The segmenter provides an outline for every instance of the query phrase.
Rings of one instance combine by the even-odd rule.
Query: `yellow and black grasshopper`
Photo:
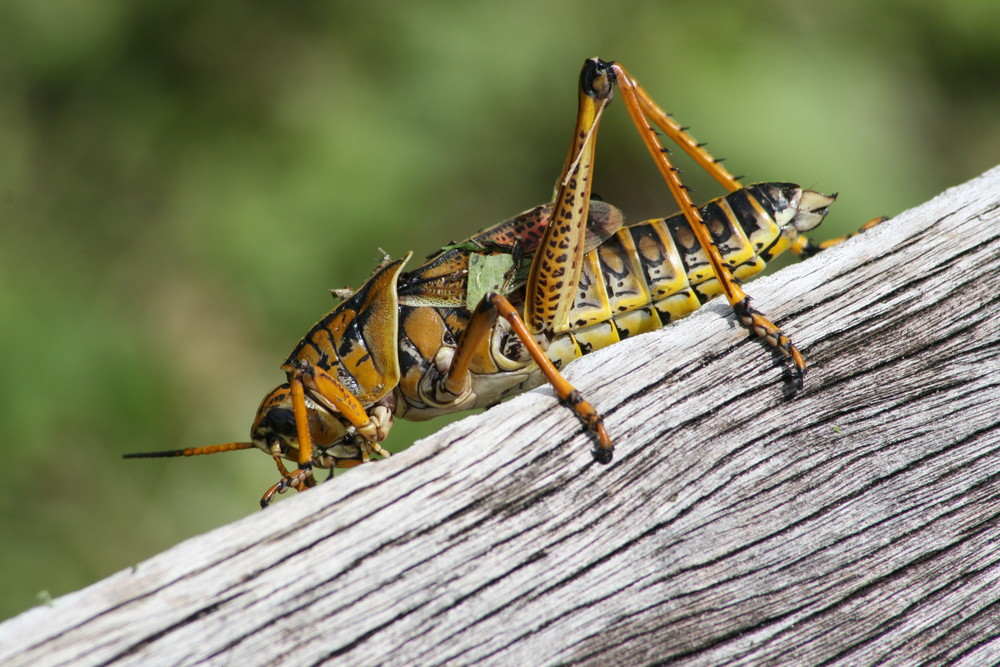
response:
[[[127,456],[156,457],[195,455],[258,447],[273,457],[282,478],[262,496],[262,507],[290,487],[301,491],[315,484],[314,468],[350,467],[388,453],[381,446],[396,418],[418,420],[483,407],[546,382],[596,437],[595,459],[610,462],[614,446],[596,410],[561,376],[558,369],[571,360],[635,334],[654,330],[695,310],[712,297],[723,293],[741,324],[766,341],[788,359],[791,384],[800,388],[807,364],[787,336],[752,306],[738,282],[761,271],[767,261],[788,248],[805,255],[819,248],[800,235],[821,223],[834,197],[782,182],[742,185],[649,97],[619,63],[587,60],[580,75],[579,108],[572,140],[552,203],[533,208],[434,255],[420,267],[404,272],[410,255],[398,260],[385,259],[367,281],[308,331],[282,366],[288,380],[263,398],[251,430],[251,441]],[[598,125],[615,87],[682,213],[625,227],[620,210],[590,198]],[[685,151],[729,192],[697,209],[658,137],[657,128]],[[477,268],[489,259],[500,260],[490,271]],[[282,460],[295,462],[299,469],[289,472]]]

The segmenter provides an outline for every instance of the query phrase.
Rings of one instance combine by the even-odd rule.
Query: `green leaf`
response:
[[[487,255],[472,253],[469,258],[467,295],[466,300],[467,306],[470,311],[474,310],[488,292],[497,292],[502,290],[514,265],[514,260],[512,255],[506,253]]]

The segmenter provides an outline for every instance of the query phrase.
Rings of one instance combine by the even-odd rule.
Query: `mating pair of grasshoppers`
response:
[[[781,330],[751,306],[739,281],[761,271],[767,261],[788,248],[803,255],[820,248],[800,234],[819,225],[835,198],[785,182],[743,186],[650,98],[621,65],[594,58],[586,61],[580,76],[578,113],[569,151],[551,203],[538,206],[438,252],[422,265],[404,273],[410,254],[399,260],[384,259],[367,281],[308,331],[282,365],[288,380],[264,397],[251,429],[251,441],[129,456],[159,457],[204,454],[258,447],[273,457],[282,478],[262,496],[262,507],[288,488],[303,490],[315,484],[314,468],[350,467],[388,453],[381,446],[396,418],[419,420],[485,406],[547,382],[596,438],[595,459],[610,462],[614,446],[596,410],[561,376],[558,369],[575,358],[638,333],[654,330],[690,313],[717,294],[724,294],[740,322],[788,359],[791,384],[799,389],[807,366],[801,354]],[[590,198],[598,125],[616,86],[632,120],[682,213],[625,227],[619,209]],[[659,138],[657,129],[677,144],[730,193],[696,208]],[[298,464],[295,471],[286,470],[284,459]],[[478,268],[493,260],[493,269]]]

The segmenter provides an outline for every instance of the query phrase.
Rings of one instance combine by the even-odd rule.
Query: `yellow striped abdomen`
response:
[[[654,330],[691,313],[722,290],[686,219],[681,214],[668,218],[648,220],[623,228],[585,256],[583,273],[574,305],[569,317],[569,332],[553,340],[546,353],[558,365],[636,334]],[[709,202],[700,211],[713,240],[736,279],[742,281],[762,271],[767,262],[788,248],[799,234],[820,224],[833,198],[786,183],[755,184]]]

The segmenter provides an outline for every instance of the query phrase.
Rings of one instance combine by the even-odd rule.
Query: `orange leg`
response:
[[[582,271],[586,239],[586,229],[591,193],[591,182],[597,131],[603,110],[611,100],[613,83],[607,64],[596,60],[586,62],[580,78],[579,108],[570,148],[556,191],[551,218],[534,257],[526,287],[524,321],[531,332],[550,334],[567,330],[569,312],[573,305]]]
[[[749,297],[734,279],[730,269],[723,259],[686,188],[681,182],[667,152],[647,119],[650,112],[654,112],[654,121],[670,121],[635,82],[624,68],[611,62],[609,67],[622,95],[623,103],[646,146],[705,254],[726,298],[743,326],[762,338],[792,362],[792,381],[796,389],[800,389],[806,369],[806,363],[802,355],[783,332],[759,312],[750,306]],[[698,162],[728,188],[739,188],[739,183],[715,161],[707,162],[709,154],[705,153]],[[679,141],[679,145],[691,153],[691,142]],[[701,149],[694,145],[696,152],[691,154],[697,160]],[[669,132],[680,132],[679,128],[671,128]]]
[[[600,415],[559,373],[537,342],[536,335],[546,338],[568,330],[568,317],[578,289],[587,242],[587,226],[590,208],[592,175],[597,133],[602,113],[612,97],[614,78],[608,64],[594,59],[586,63],[580,77],[578,113],[568,153],[556,189],[550,220],[534,254],[526,287],[523,319],[502,294],[488,293],[476,308],[440,388],[457,397],[468,388],[469,365],[475,351],[490,334],[498,317],[505,317],[562,402],[569,406],[599,441],[594,457],[603,462],[611,461],[613,445],[604,428]]]
[[[720,160],[712,157],[704,148],[705,144],[696,142],[690,134],[653,101],[646,91],[633,80],[629,79],[639,105],[643,113],[655,124],[675,143],[680,147],[690,156],[710,175],[728,191],[733,192],[742,188],[742,184],[723,167]],[[624,71],[620,66],[615,65],[619,72]]]
[[[338,380],[323,369],[303,361],[289,371],[289,382],[299,444],[298,461],[301,466],[312,461],[312,438],[309,430],[308,413],[309,409],[305,403],[305,390],[309,391],[310,397],[341,416],[345,421],[353,426],[374,452],[382,456],[390,456],[378,443],[384,439],[388,427],[372,420],[361,402]]]
[[[477,349],[491,334],[497,318],[497,311],[490,300],[491,294],[487,294],[478,305],[466,326],[456,347],[455,353],[449,366],[448,372],[439,382],[439,392],[449,397],[459,398],[470,389],[471,379],[469,371],[472,360]]]
[[[290,488],[295,488],[301,491],[316,484],[312,474],[314,450],[309,421],[310,408],[306,404],[305,396],[308,389],[310,397],[339,415],[348,423],[354,426],[359,436],[365,441],[361,446],[362,460],[366,462],[371,452],[387,458],[390,454],[378,444],[386,436],[392,416],[386,416],[387,423],[377,423],[372,420],[359,400],[338,380],[323,369],[303,361],[297,366],[287,369],[294,418],[298,443],[298,471],[289,473],[276,453],[273,457],[283,478],[267,491],[261,501],[262,508],[270,503],[274,496]],[[343,467],[350,467],[352,462],[345,461]]]
[[[490,293],[480,302],[462,336],[447,375],[441,381],[442,389],[458,397],[469,387],[469,364],[474,352],[491,333],[498,317],[504,317],[554,390],[561,402],[570,407],[587,429],[597,436],[598,446],[594,453],[596,459],[603,464],[612,460],[614,446],[603,425],[603,418],[559,372],[548,358],[513,305],[502,294]]]
[[[530,333],[525,323],[515,309],[503,295],[495,294],[489,298],[500,315],[507,320],[562,402],[570,407],[587,428],[597,436],[598,446],[594,453],[597,460],[602,463],[609,463],[612,458],[614,446],[603,425],[603,418],[582,396],[575,388],[566,381],[548,358]]]
[[[311,464],[301,466],[295,473],[290,473],[284,465],[279,456],[274,455],[274,460],[281,475],[281,480],[269,488],[263,495],[260,501],[261,509],[266,508],[273,500],[275,496],[293,488],[300,492],[315,485],[315,480]]]

